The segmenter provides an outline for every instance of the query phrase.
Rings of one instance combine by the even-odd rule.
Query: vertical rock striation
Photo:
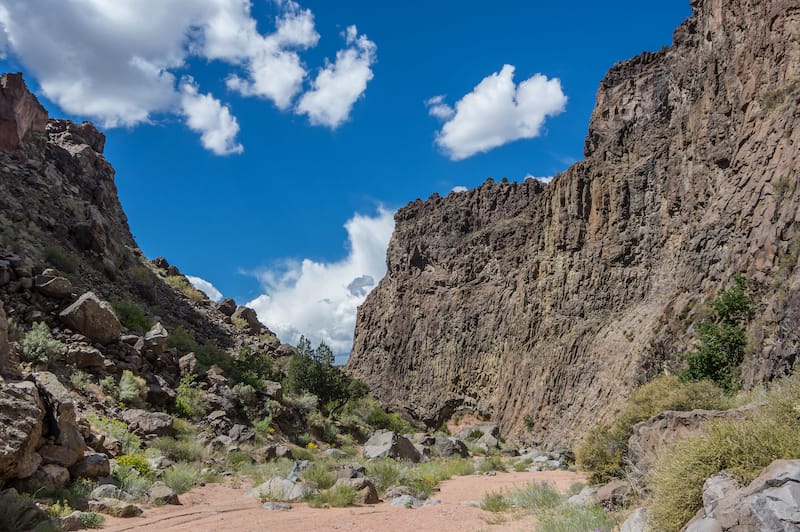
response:
[[[691,340],[695,310],[739,271],[746,275],[760,302],[758,317],[748,330],[753,346],[742,373],[747,383],[780,376],[793,367],[800,338],[800,272],[795,268],[800,250],[800,198],[798,168],[800,81],[800,4],[795,0],[692,0],[693,15],[675,30],[673,46],[615,65],[601,82],[585,145],[585,158],[545,186],[535,182],[487,183],[471,191],[411,203],[396,214],[396,228],[387,253],[388,274],[360,308],[348,370],[371,385],[381,399],[436,425],[458,409],[477,411],[497,420],[505,432],[525,442],[552,447],[571,444],[590,426],[611,413],[636,384],[672,365]]]

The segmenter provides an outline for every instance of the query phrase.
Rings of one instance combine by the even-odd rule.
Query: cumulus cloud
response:
[[[223,297],[221,292],[212,284],[208,281],[199,277],[191,276],[187,275],[186,277],[195,289],[202,291],[208,297],[213,301],[217,302],[221,301]]]
[[[317,75],[312,85],[312,89],[303,95],[297,106],[297,113],[308,115],[310,122],[315,125],[322,125],[335,129],[347,119],[354,104],[366,90],[367,84],[373,77],[372,66],[376,59],[377,46],[364,35],[358,35],[356,26],[349,26],[345,33],[346,48],[337,52],[335,62],[327,64]]]
[[[191,129],[200,132],[203,145],[216,154],[240,153],[235,137],[239,127],[228,106],[192,83],[188,91],[182,80],[191,57],[220,62],[228,67],[224,75],[228,88],[244,96],[259,97],[273,102],[279,109],[290,111],[309,77],[299,53],[316,46],[320,38],[315,28],[313,13],[290,0],[274,0],[277,11],[270,31],[259,31],[248,0],[24,0],[0,4],[0,53],[11,52],[38,81],[43,94],[67,112],[97,120],[103,127],[134,126],[170,114],[183,117]],[[366,58],[374,62],[375,44],[355,37],[333,66],[326,66],[309,92],[335,93],[327,99],[318,96],[318,105],[334,103],[334,111],[313,122],[328,125],[345,121],[354,101],[364,92],[366,80],[359,92],[356,78],[365,76],[362,66]],[[348,77],[353,79],[350,93],[340,87]]]
[[[189,128],[201,134],[201,143],[207,149],[218,155],[238,154],[243,152],[243,146],[235,141],[239,130],[238,120],[232,116],[228,107],[221,104],[219,100],[208,94],[199,94],[197,88],[191,80],[186,80],[181,87],[181,105]]]
[[[349,244],[349,254],[339,262],[324,263],[306,259],[299,261],[288,261],[281,267],[262,271],[257,274],[265,293],[246,304],[255,309],[260,319],[285,342],[296,344],[301,334],[311,339],[313,344],[323,341],[329,345],[337,355],[348,355],[352,345],[357,307],[385,274],[385,253],[394,227],[393,212],[380,208],[376,216],[355,215],[345,223]]]
[[[445,103],[442,96],[432,98],[426,102],[430,114],[446,121],[436,136],[436,142],[452,160],[462,160],[478,153],[482,153],[516,140],[537,137],[547,117],[558,115],[565,110],[567,98],[562,91],[559,78],[550,79],[539,73],[517,85],[514,81],[515,66],[504,65],[500,72],[493,73],[482,80],[473,90],[458,101],[454,108]]]
[[[468,190],[467,187],[463,186],[456,186],[451,189],[451,192],[458,193],[466,192]]]

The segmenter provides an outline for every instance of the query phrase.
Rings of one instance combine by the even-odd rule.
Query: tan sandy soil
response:
[[[225,531],[345,531],[362,532],[441,531],[466,532],[482,530],[501,531],[531,530],[536,516],[514,516],[505,513],[505,523],[491,524],[499,516],[463,503],[482,499],[489,492],[521,487],[531,482],[549,482],[564,492],[575,482],[584,480],[581,474],[563,471],[549,472],[520,472],[499,473],[495,476],[474,475],[454,478],[441,484],[439,492],[433,494],[442,504],[416,509],[389,506],[386,502],[371,506],[323,509],[309,508],[306,504],[294,503],[291,511],[269,511],[262,508],[257,498],[244,497],[247,488],[236,488],[223,484],[208,485],[181,496],[182,506],[164,506],[147,509],[142,517],[125,519],[107,518],[104,530],[117,532],[153,530],[164,531]]]

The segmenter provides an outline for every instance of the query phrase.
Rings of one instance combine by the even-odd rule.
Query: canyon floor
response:
[[[536,520],[535,515],[493,514],[469,503],[483,499],[488,493],[520,487],[532,482],[548,482],[564,493],[573,483],[585,480],[581,474],[567,471],[549,471],[545,472],[510,472],[487,476],[472,475],[453,478],[440,484],[440,491],[431,496],[442,503],[417,509],[390,506],[387,501],[376,505],[343,508],[315,509],[303,504],[294,504],[290,511],[270,511],[263,509],[257,499],[243,496],[250,486],[233,487],[230,483],[210,484],[181,496],[182,505],[156,507],[146,510],[142,517],[125,519],[108,517],[102,530],[117,532],[154,530],[167,531],[252,531],[275,530],[344,531],[362,532],[379,530],[383,532],[402,531],[451,531],[466,532],[482,530],[502,531],[531,530]]]

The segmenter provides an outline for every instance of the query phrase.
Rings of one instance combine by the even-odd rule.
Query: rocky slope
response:
[[[760,306],[748,332],[751,345],[742,374],[747,384],[785,374],[795,365],[800,321],[800,272],[795,268],[800,250],[800,193],[798,189],[798,105],[800,101],[800,4],[795,0],[692,0],[693,15],[675,30],[673,45],[656,53],[646,53],[613,67],[600,85],[585,144],[585,159],[556,177],[551,184],[488,182],[474,190],[414,202],[399,211],[387,256],[388,274],[359,310],[354,347],[347,368],[370,385],[382,400],[437,425],[457,411],[475,411],[498,421],[505,432],[526,442],[553,447],[572,444],[589,426],[610,415],[631,389],[651,376],[676,365],[676,357],[690,342],[703,305],[737,272],[744,273]]]

